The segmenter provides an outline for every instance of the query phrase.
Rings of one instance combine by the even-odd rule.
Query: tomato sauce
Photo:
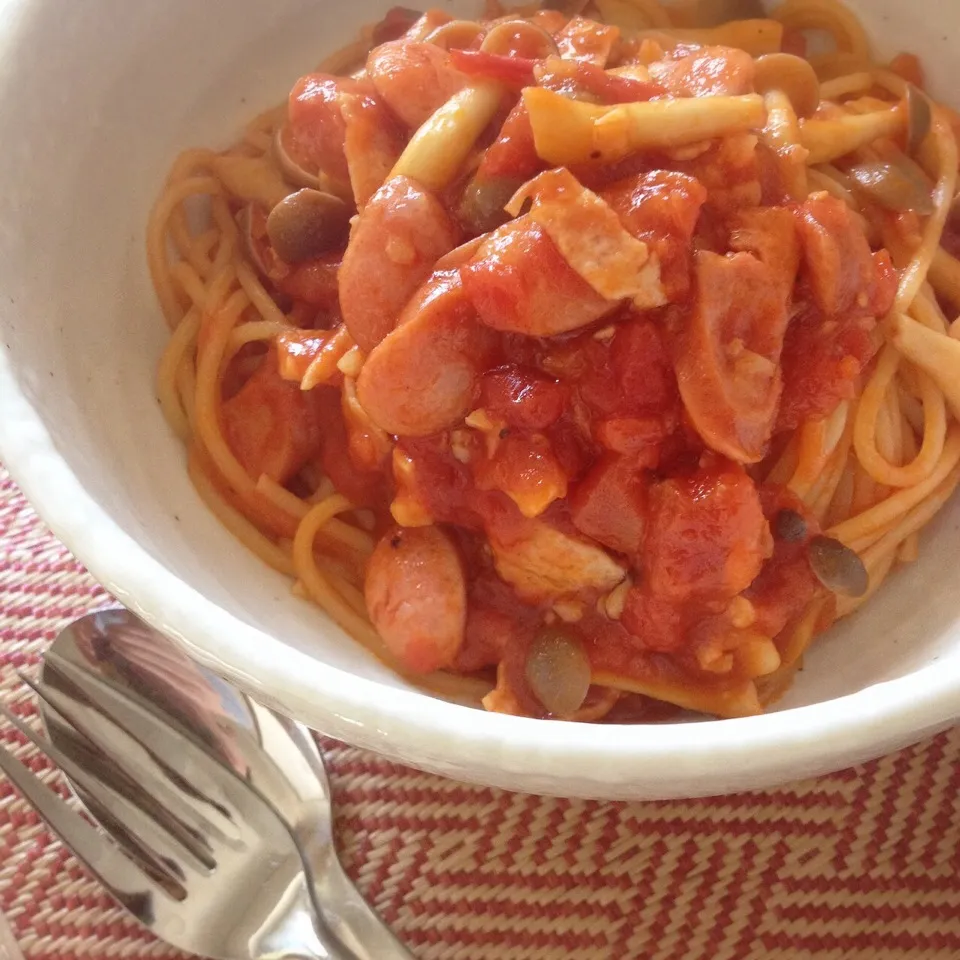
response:
[[[378,26],[363,80],[308,74],[291,91],[284,149],[303,169],[349,184],[342,99],[358,96],[388,119],[395,135],[412,134],[449,98],[477,79],[501,83],[504,96],[463,173],[437,191],[408,176],[394,177],[361,199],[348,246],[294,265],[282,264],[269,246],[264,209],[248,209],[248,239],[271,293],[311,328],[286,331],[248,380],[229,370],[238,385],[223,405],[223,433],[247,472],[291,484],[305,469],[325,474],[352,504],[375,511],[377,531],[431,530],[408,538],[444,569],[397,568],[397,589],[411,593],[411,609],[386,590],[394,555],[378,547],[372,596],[383,617],[402,614],[407,667],[497,673],[502,703],[528,716],[546,715],[527,674],[529,651],[544,629],[559,630],[585,653],[593,674],[626,678],[632,690],[610,716],[657,716],[656,691],[698,691],[720,710],[749,712],[756,703],[743,694],[761,638],[780,645],[814,601],[827,599],[807,559],[806,543],[821,530],[815,518],[783,488],[764,483],[771,450],[783,450],[788,434],[854,396],[878,347],[877,322],[892,306],[897,280],[887,251],[873,248],[861,222],[841,200],[818,193],[797,204],[784,196],[756,133],[739,133],[675,150],[645,150],[609,163],[595,156],[567,171],[545,171],[520,89],[535,86],[595,105],[754,92],[755,59],[741,50],[681,47],[631,75],[609,71],[633,48],[613,29],[579,17],[542,13],[561,56],[500,55],[470,46],[448,50],[423,38],[450,17],[420,18],[398,7]],[[442,646],[406,642],[416,628],[417,589],[442,582],[452,595],[429,609],[445,630]],[[348,335],[352,359],[324,383],[302,392],[297,385],[340,329]],[[535,176],[541,189],[529,188],[523,208],[510,196]],[[625,263],[621,276],[646,283],[620,290],[610,278]],[[944,245],[960,251],[960,233],[950,224]],[[803,37],[787,30],[784,47],[800,52]],[[817,630],[829,623],[834,607],[825,601]],[[914,77],[915,63],[901,58],[894,68]],[[785,510],[803,532],[777,526]],[[565,217],[552,216],[550,204],[566,202]],[[594,686],[584,704],[596,704],[604,693]]]

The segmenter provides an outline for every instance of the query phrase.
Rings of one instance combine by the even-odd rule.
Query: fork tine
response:
[[[156,797],[157,785],[152,783],[148,789],[115,763],[108,753],[102,751],[79,731],[54,707],[48,703],[46,718],[50,739],[41,744],[70,779],[95,817],[136,860],[143,860],[182,885],[196,875],[207,876],[217,867],[217,857],[208,838],[185,824]]]
[[[46,740],[0,704],[0,713],[50,759],[73,781],[82,787],[86,794],[95,799],[100,808],[106,812],[110,820],[120,825],[127,836],[139,839],[154,862],[154,866],[186,890],[191,880],[197,876],[208,876],[215,864],[203,861],[177,837],[166,830],[136,804],[111,785],[106,778],[108,770],[100,763],[96,772],[76,762],[68,753]]]
[[[167,908],[175,902],[167,890],[130,861],[112,842],[67,805],[60,797],[47,787],[5,747],[0,744],[0,768],[19,791],[60,839],[101,883],[113,897],[148,927],[156,920],[158,907]],[[0,705],[0,711],[21,730],[21,723]]]
[[[163,711],[150,707],[132,695],[113,686],[95,673],[49,651],[44,662],[72,683],[93,702],[104,716],[108,716],[146,749],[160,765],[170,771],[166,781],[171,788],[185,791],[218,808],[236,830],[237,844],[241,847],[264,838],[262,831],[267,830],[274,837],[284,836],[282,843],[289,839],[299,845],[290,825],[285,822],[275,808],[247,778],[209,753],[196,739],[197,734]],[[273,811],[273,817],[264,818],[263,808]],[[230,725],[225,725],[224,735],[229,736]]]
[[[71,727],[80,733],[107,757],[123,756],[123,771],[153,797],[158,804],[191,831],[191,837],[181,837],[185,842],[198,841],[204,847],[195,851],[201,858],[211,850],[207,838],[211,834],[222,842],[232,845],[241,842],[236,825],[215,805],[171,782],[170,773],[141,742],[132,736],[112,718],[101,712],[93,702],[84,703],[53,683],[45,681],[36,682],[18,670],[18,674],[50,711],[54,711]]]
[[[235,808],[236,781],[241,777],[194,742],[192,733],[165,714],[162,722],[158,722],[155,712],[90,671],[64,658],[48,654],[46,661],[97,704],[102,715],[107,716],[130,737],[137,741],[163,766],[173,772],[198,793],[199,798],[221,813],[223,819],[217,824],[231,824],[234,839],[240,836],[228,813]]]

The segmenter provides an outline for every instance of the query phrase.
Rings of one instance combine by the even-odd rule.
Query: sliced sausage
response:
[[[466,591],[464,573],[459,554],[448,536],[437,526],[413,528],[394,528],[381,539],[368,564],[365,586],[365,599],[372,622],[389,649],[406,667],[415,672],[428,672],[452,665],[463,642],[466,619]]]
[[[419,127],[441,106],[468,83],[468,78],[451,66],[449,53],[438,46],[430,43],[414,42],[402,39],[381,44],[370,53],[367,63],[367,71],[378,93],[398,118],[411,129]]]
[[[395,177],[382,186],[365,206],[354,227],[339,272],[339,291],[341,312],[350,334],[363,351],[368,353],[393,329],[404,306],[416,290],[430,274],[436,261],[455,247],[458,241],[457,228],[437,198],[406,177]]]
[[[593,290],[569,264],[541,226],[525,215],[496,230],[481,246],[472,261],[460,269],[465,288],[483,322],[494,329],[540,337],[565,333],[588,325],[617,307],[618,302],[608,300]]]
[[[453,426],[469,412],[478,394],[480,376],[490,357],[493,335],[478,322],[472,307],[465,296],[458,271],[437,272],[418,292],[402,314],[398,327],[381,341],[367,358],[357,382],[357,395],[361,405],[380,428],[396,436],[427,436]]]

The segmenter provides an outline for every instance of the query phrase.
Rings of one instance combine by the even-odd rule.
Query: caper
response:
[[[274,206],[266,221],[266,231],[274,250],[283,262],[293,264],[314,258],[342,244],[346,238],[351,214],[350,209],[344,201],[330,194],[317,190],[306,188],[293,193]]]
[[[811,569],[823,585],[836,594],[855,598],[863,596],[869,587],[869,576],[863,563],[857,553],[836,539],[824,536],[816,536],[808,543],[808,557]]]
[[[533,693],[549,713],[559,717],[568,717],[574,714],[583,704],[591,683],[591,670],[588,658],[579,639],[568,630],[557,627],[546,627],[536,636],[528,652],[526,664],[526,677]]]
[[[932,112],[929,100],[923,92],[913,84],[908,84],[905,98],[907,118],[906,146],[908,154],[913,155],[917,152],[931,129],[932,121]]]
[[[782,509],[777,514],[774,520],[774,532],[777,538],[789,542],[796,542],[804,540],[807,534],[807,525],[802,515],[792,509]]]
[[[472,233],[479,235],[490,231],[506,223],[510,218],[504,208],[521,184],[521,181],[512,178],[492,177],[483,179],[475,178],[466,187],[457,211],[458,218],[464,227]]]

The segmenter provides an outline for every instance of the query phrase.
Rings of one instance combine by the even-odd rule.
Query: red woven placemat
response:
[[[773,791],[686,802],[630,804],[548,799],[470,787],[405,768],[335,742],[324,742],[337,802],[339,834],[346,865],[366,896],[423,960],[831,960],[956,960],[960,955],[960,735],[960,729],[851,771]],[[126,918],[41,824],[5,780],[0,780],[0,901],[28,959],[180,958]],[[36,663],[62,624],[110,599],[38,520],[0,467],[0,696],[10,699],[24,696],[15,670]],[[6,730],[4,735],[45,779],[57,783],[53,772]]]

